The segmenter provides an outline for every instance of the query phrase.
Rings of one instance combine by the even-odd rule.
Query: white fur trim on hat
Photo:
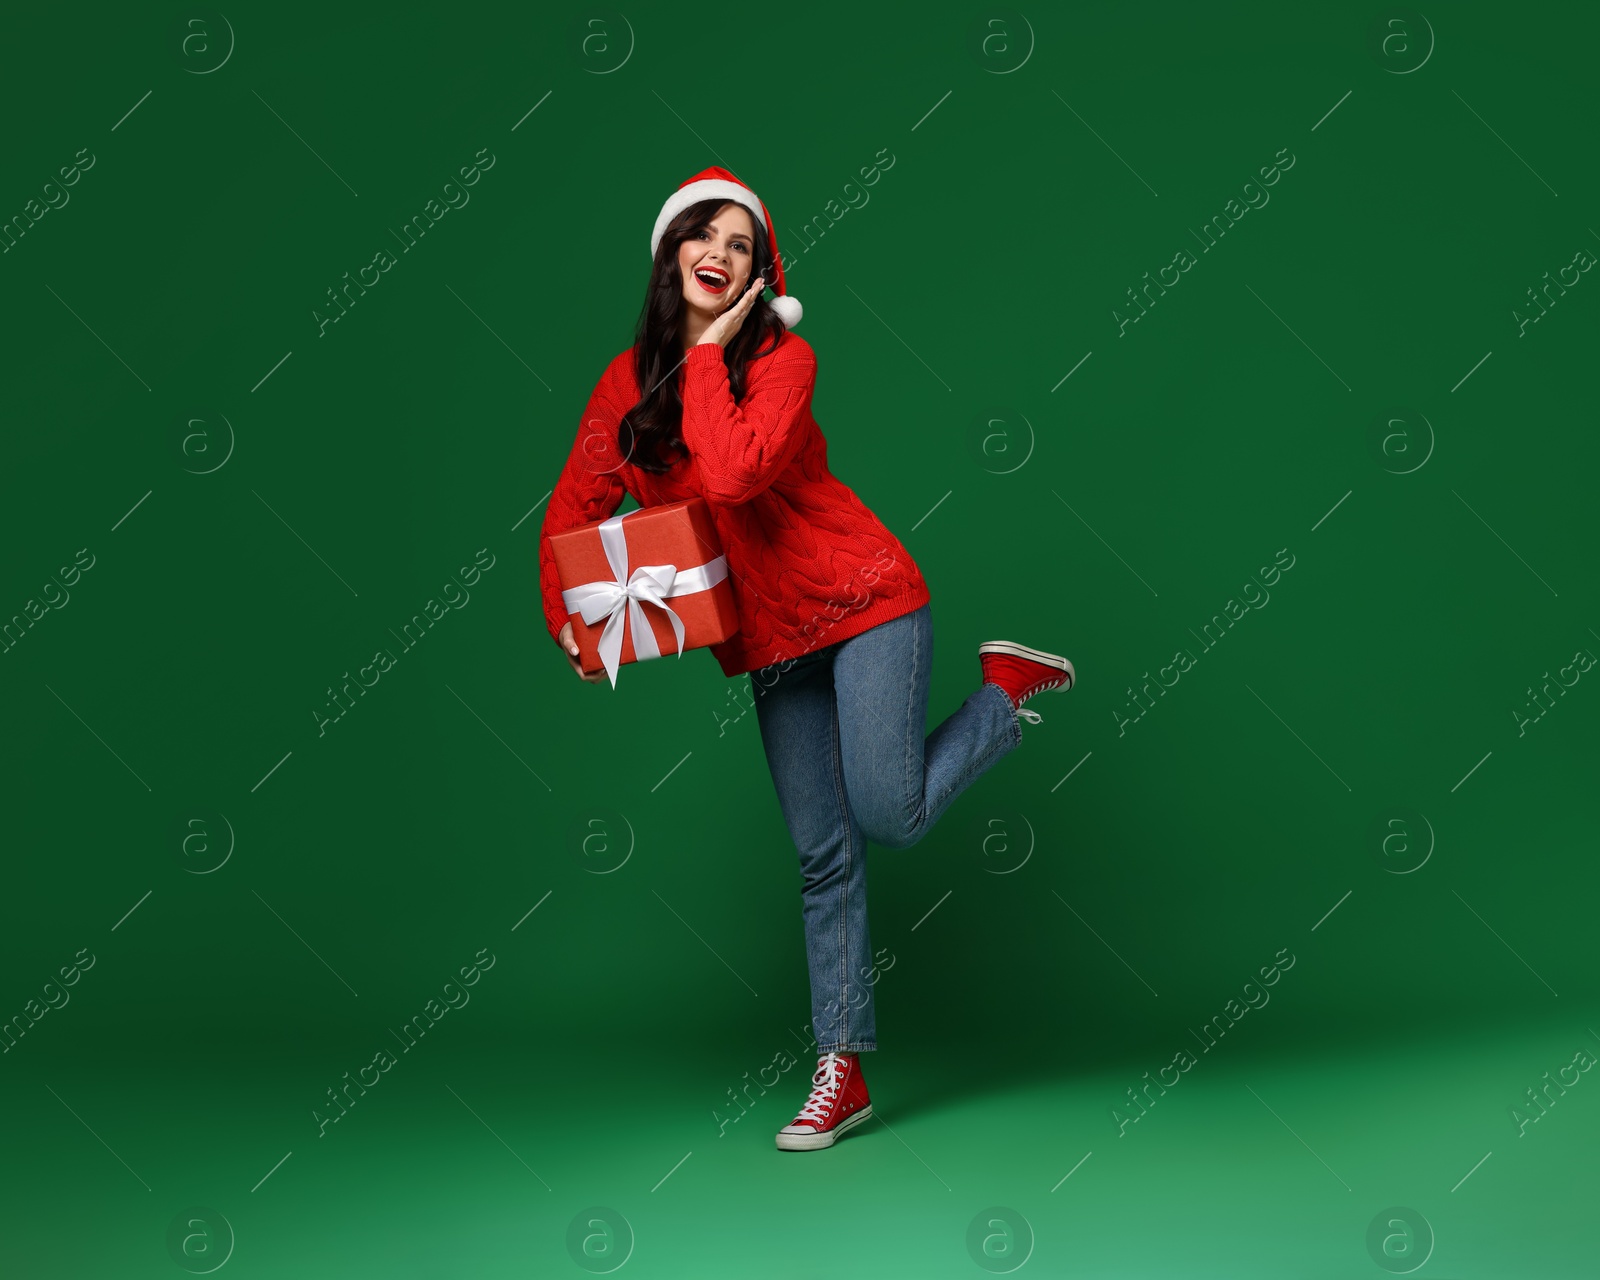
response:
[[[651,256],[654,258],[666,226],[680,213],[691,205],[702,200],[718,198],[739,203],[750,211],[761,235],[766,236],[768,231],[765,213],[759,201],[747,187],[721,179],[702,179],[680,188],[666,201],[654,225],[651,241]]]

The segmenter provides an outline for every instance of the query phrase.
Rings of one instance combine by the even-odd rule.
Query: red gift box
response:
[[[699,496],[685,501],[641,508],[550,535],[550,544],[584,672],[606,671],[614,688],[619,665],[720,643],[738,632],[738,616],[726,560],[705,500]]]

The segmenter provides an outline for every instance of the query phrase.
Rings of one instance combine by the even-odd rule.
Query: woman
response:
[[[541,585],[547,625],[580,678],[598,682],[606,674],[583,675],[547,535],[612,515],[626,491],[645,507],[703,496],[719,533],[737,600],[739,632],[711,649],[726,675],[751,674],[761,738],[781,809],[799,854],[814,1033],[820,1057],[807,1103],[776,1138],[780,1150],[825,1148],[872,1112],[857,1055],[876,1048],[864,843],[903,849],[922,838],[959,793],[1021,741],[1019,716],[1037,724],[1042,717],[1021,705],[1037,692],[1070,688],[1076,676],[1067,658],[1003,640],[979,645],[982,684],[930,735],[924,735],[932,651],[929,588],[904,546],[828,468],[825,439],[811,413],[816,357],[793,330],[802,308],[786,294],[773,226],[757,196],[725,169],[712,166],[688,180],[664,203],[652,236],[653,271],[632,347],[613,358],[591,396],[578,434],[547,508],[541,535]]]

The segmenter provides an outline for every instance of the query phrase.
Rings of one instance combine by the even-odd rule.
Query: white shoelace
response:
[[[1036,711],[1029,708],[1018,707],[1015,714],[1021,719],[1033,724],[1042,723],[1042,716]],[[1051,682],[1036,690],[1035,693],[1044,692],[1068,684],[1064,676],[1061,679]]]
[[[813,1077],[813,1090],[796,1118],[795,1123],[810,1122],[820,1127],[826,1120],[827,1116],[838,1096],[841,1081],[846,1065],[836,1052],[830,1050],[821,1061]]]

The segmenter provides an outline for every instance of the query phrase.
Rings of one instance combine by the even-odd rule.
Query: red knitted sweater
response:
[[[589,399],[579,431],[549,500],[540,535],[540,581],[547,626],[553,639],[568,620],[548,535],[613,515],[627,492],[643,507],[704,497],[726,554],[740,625],[738,634],[710,648],[726,675],[742,674],[830,645],[921,607],[931,596],[919,569],[905,548],[849,487],[828,471],[826,440],[810,412],[817,360],[808,342],[787,330],[776,349],[747,364],[745,399],[734,402],[722,345],[709,342],[692,346],[677,373],[683,408],[681,435],[689,453],[664,474],[644,472],[622,458],[617,446],[620,419],[640,400],[631,347],[611,360]]]

